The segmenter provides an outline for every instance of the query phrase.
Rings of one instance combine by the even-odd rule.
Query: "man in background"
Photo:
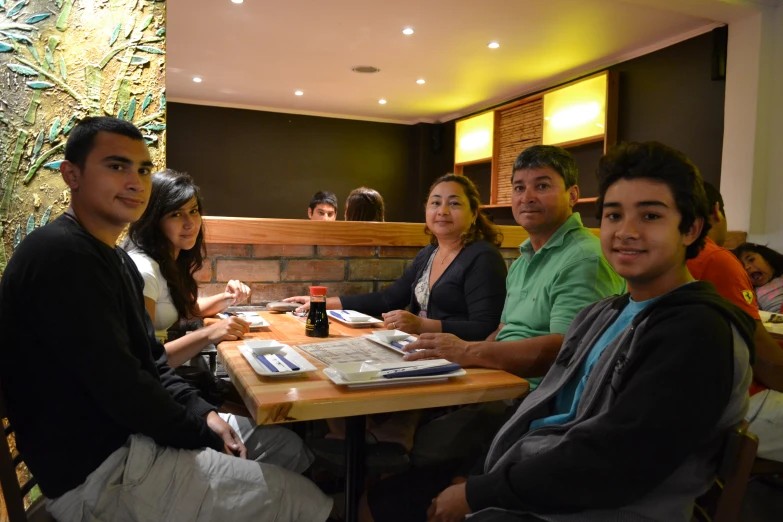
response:
[[[337,207],[338,205],[337,198],[334,193],[327,191],[318,191],[311,199],[308,210],[308,218],[311,220],[334,221],[336,220]]]

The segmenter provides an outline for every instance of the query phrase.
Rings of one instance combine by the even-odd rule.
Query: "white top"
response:
[[[159,264],[139,249],[128,252],[144,280],[143,296],[155,301],[155,315],[153,322],[156,337],[164,343],[167,338],[167,331],[179,318],[178,312],[172,302],[168,285],[160,271]]]
[[[430,296],[430,288],[429,283],[432,265],[439,248],[435,248],[433,251],[423,272],[421,277],[417,283],[414,290],[415,297],[419,305],[420,309],[419,316],[425,318],[427,317],[427,309]]]

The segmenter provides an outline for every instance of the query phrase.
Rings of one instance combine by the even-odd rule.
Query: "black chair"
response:
[[[17,467],[24,462],[21,454],[12,455],[7,437],[13,436],[13,429],[10,423],[5,425],[3,435],[0,439],[0,487],[4,499],[9,522],[55,522],[53,517],[45,509],[45,500],[43,496],[38,497],[31,505],[25,507],[25,498],[37,484],[35,477],[30,477],[25,483],[20,484],[17,472]],[[7,419],[7,411],[4,397],[0,386],[0,421]]]
[[[744,421],[728,432],[715,483],[711,489],[697,500],[694,512],[694,518],[700,522],[738,522],[745,490],[755,460],[758,443],[758,438],[748,431],[748,423]]]

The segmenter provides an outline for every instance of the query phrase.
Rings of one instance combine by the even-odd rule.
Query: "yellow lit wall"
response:
[[[543,144],[553,145],[566,143],[593,137],[603,136],[605,132],[607,83],[607,74],[585,80],[545,94],[543,98],[544,111],[543,134]]]
[[[456,122],[456,132],[455,163],[457,164],[492,158],[493,150],[494,112],[491,111],[486,113],[470,118]]]

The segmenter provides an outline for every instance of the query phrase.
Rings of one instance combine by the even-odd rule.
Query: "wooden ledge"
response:
[[[337,221],[333,222],[281,219],[217,217],[204,217],[206,243],[239,244],[340,245],[394,246],[422,247],[429,244],[429,237],[424,232],[424,223],[380,222],[353,222]],[[504,236],[502,248],[516,248],[529,236],[520,226],[499,226]]]
[[[204,217],[206,239],[207,243],[239,244],[342,245],[403,246],[420,247],[429,244],[429,238],[424,232],[424,223],[384,222],[347,222],[343,221],[327,222],[304,220],[220,217]],[[529,236],[521,226],[499,226],[504,235],[503,248],[516,248]],[[728,231],[725,248],[733,248],[746,240],[747,232],[739,231]],[[594,235],[599,236],[599,229],[590,229]]]
[[[421,247],[429,244],[429,237],[424,232],[424,223],[384,222],[350,222],[340,221],[330,222],[303,220],[252,218],[214,217],[204,217],[206,243],[235,244],[309,245],[395,246],[410,247]],[[505,237],[501,248],[516,248],[529,236],[521,226],[498,226]],[[729,231],[725,247],[732,248],[745,240],[747,232]],[[594,228],[589,230],[596,236],[600,236],[600,229]]]

